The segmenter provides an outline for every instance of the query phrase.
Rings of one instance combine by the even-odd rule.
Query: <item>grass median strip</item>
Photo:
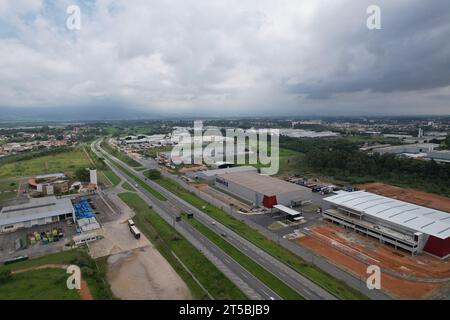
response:
[[[237,287],[200,252],[164,220],[152,209],[135,193],[126,192],[119,194],[119,197],[131,208],[137,213],[133,219],[140,230],[154,245],[186,283],[190,289],[195,299],[208,299],[207,295],[171,253],[174,252],[187,267],[190,271],[215,299],[224,299],[228,300],[233,299],[247,299],[244,293]]]
[[[143,166],[138,162],[125,154],[115,149],[105,140],[104,139],[101,143],[101,147],[107,151],[110,154],[116,157],[128,165],[129,165],[135,168],[139,168]]]
[[[300,300],[304,299],[301,295],[285,284],[280,280],[237,249],[207,227],[194,219],[186,219],[190,224],[225,252],[243,267],[280,296],[281,297],[286,300]]]
[[[111,170],[103,170],[102,172],[108,179],[113,185],[113,186],[117,186],[120,182],[121,181],[120,177],[119,177]]]
[[[368,299],[365,295],[349,286],[344,282],[333,277],[312,264],[308,263],[292,252],[264,236],[244,223],[236,219],[227,213],[220,209],[201,199],[177,183],[166,178],[154,179],[158,184],[175,194],[212,217],[276,258],[290,267],[319,285],[340,299],[349,300],[357,300]]]
[[[120,183],[121,179],[111,170],[108,167],[105,163],[103,158],[98,157],[92,150],[90,146],[85,146],[84,148],[89,156],[90,160],[92,161],[94,166],[95,166],[99,173],[99,174],[103,174],[106,179],[102,179],[100,175],[100,180],[105,183],[106,181],[108,186],[110,183],[114,186],[116,186]]]
[[[123,181],[122,188],[124,188],[126,190],[130,191],[135,192],[135,190],[129,183],[125,181],[124,183]]]
[[[144,181],[136,176],[130,171],[122,166],[118,163],[113,160],[110,157],[106,156],[104,156],[123,172],[128,176],[133,179],[136,183],[146,190],[159,200],[164,201],[168,200],[162,195],[162,194],[152,188]]]

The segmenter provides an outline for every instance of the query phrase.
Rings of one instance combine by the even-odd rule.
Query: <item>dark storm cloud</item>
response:
[[[450,6],[450,1],[411,1],[392,4],[385,2],[380,2],[382,25],[382,30],[371,30],[365,29],[358,32],[351,32],[351,37],[336,42],[329,38],[330,34],[326,34],[322,40],[328,42],[326,48],[331,52],[338,52],[339,57],[336,63],[340,65],[331,73],[314,81],[302,82],[287,86],[289,91],[304,94],[311,98],[329,98],[336,93],[348,93],[367,90],[374,92],[416,91],[444,87],[450,85],[450,40]],[[318,57],[319,61],[326,60],[326,54]],[[367,60],[363,59],[358,61],[359,55],[368,56]],[[352,25],[343,25],[349,29]],[[340,33],[343,30],[336,26]]]
[[[346,114],[382,112],[421,113],[425,104],[427,113],[450,113],[450,0],[245,0],[186,0],[182,1],[114,0],[91,1],[77,0],[0,0],[0,107],[26,108],[55,107],[69,109],[78,106],[97,108],[108,105],[138,108],[152,114],[159,112],[225,114],[310,114],[314,112],[329,114]],[[65,25],[67,5],[78,4],[82,7],[82,29],[76,32],[68,31]],[[368,30],[366,26],[368,5],[377,5],[381,7],[382,30]]]

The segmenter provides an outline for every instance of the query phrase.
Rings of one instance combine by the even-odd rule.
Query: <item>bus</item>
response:
[[[130,230],[132,234],[133,234],[136,239],[139,239],[141,235],[141,234],[137,227],[133,225],[134,226],[130,226]]]

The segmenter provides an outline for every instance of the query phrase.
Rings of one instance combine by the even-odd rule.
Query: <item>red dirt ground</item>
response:
[[[416,190],[407,188],[402,188],[381,183],[369,183],[365,184],[357,185],[358,188],[377,194],[389,197],[423,206],[429,207],[434,209],[443,211],[450,212],[450,198]]]
[[[388,274],[382,270],[389,270],[400,274],[425,278],[445,278],[450,277],[450,259],[442,260],[426,255],[412,256],[405,252],[399,251],[389,246],[381,244],[377,241],[344,229],[338,226],[327,223],[311,228],[312,235],[299,238],[298,242],[302,245],[325,257],[337,265],[365,280],[367,266],[372,264],[380,266],[382,273],[382,288],[397,298],[416,299],[430,297],[437,289],[449,284],[449,282],[437,283],[428,283],[402,279],[401,277]]]
[[[197,170],[207,170],[208,168],[208,167],[203,165],[200,165],[196,166],[192,166],[184,167],[179,170],[179,172],[184,173],[191,172]]]

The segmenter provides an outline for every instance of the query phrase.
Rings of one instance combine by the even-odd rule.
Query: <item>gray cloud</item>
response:
[[[426,113],[450,113],[450,1],[435,0],[431,3],[423,0],[372,1],[279,0],[179,1],[112,0],[78,1],[82,9],[82,30],[73,33],[65,28],[65,8],[75,1],[17,0],[0,0],[0,87],[0,107],[65,107],[99,105],[130,106],[153,112],[238,114],[310,114],[316,112],[331,114],[398,112],[421,113],[426,104]],[[371,31],[366,28],[366,7],[375,3],[381,7],[382,30]]]

